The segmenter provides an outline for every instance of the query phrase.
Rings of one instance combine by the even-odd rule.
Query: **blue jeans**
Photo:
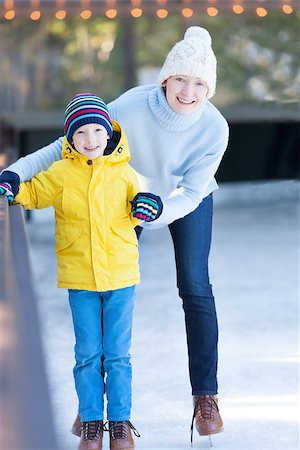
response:
[[[212,193],[200,203],[194,211],[183,218],[175,221],[169,227],[174,245],[177,275],[177,285],[183,302],[188,348],[190,380],[193,394],[216,394],[218,389],[217,380],[217,367],[218,355],[217,351],[218,335],[218,328],[214,298],[208,272],[208,260],[211,242],[213,202]],[[142,229],[138,226],[137,235],[141,234]]]
[[[189,360],[189,368],[192,394],[216,394],[218,389],[217,380],[217,367],[218,355],[217,351],[218,335],[218,326],[214,298],[209,280],[208,263],[211,242],[213,203],[212,193],[203,200],[193,212],[169,225],[174,247],[177,272],[177,283],[179,294],[182,299],[185,319]]]
[[[69,290],[69,301],[72,313],[75,336],[75,354],[76,364],[73,371],[76,389],[79,401],[79,415],[82,421],[102,420],[104,415],[104,394],[106,389],[107,403],[107,419],[113,421],[129,420],[131,408],[131,393],[132,371],[130,359],[130,351],[135,285],[124,289],[102,292],[98,292],[82,290]],[[106,379],[104,384],[104,374],[106,374]]]

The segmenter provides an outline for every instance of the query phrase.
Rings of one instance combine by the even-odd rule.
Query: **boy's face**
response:
[[[101,125],[96,123],[84,125],[77,129],[73,136],[73,144],[75,149],[80,153],[86,156],[91,159],[94,159],[103,156],[104,151],[106,147],[109,136],[105,127]]]

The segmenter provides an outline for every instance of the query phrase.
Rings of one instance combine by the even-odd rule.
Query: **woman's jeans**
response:
[[[217,394],[217,357],[218,328],[214,298],[209,280],[208,269],[208,260],[211,242],[213,199],[211,194],[203,200],[193,212],[169,225],[174,246],[177,272],[177,285],[179,289],[179,294],[182,299],[185,316],[189,361],[189,368],[192,394]]]
[[[132,370],[130,360],[130,350],[135,286],[103,292],[80,290],[69,290],[69,301],[71,308],[76,341],[75,346],[75,355],[76,363],[74,370],[75,385],[79,401],[79,415],[82,421],[102,420],[104,416],[104,393],[106,389],[107,403],[107,419],[113,421],[130,420]],[[104,373],[107,377],[104,383]]]

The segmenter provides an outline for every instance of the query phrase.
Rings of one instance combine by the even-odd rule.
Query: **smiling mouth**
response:
[[[188,105],[186,106],[192,105],[195,101],[192,100],[192,101],[185,100],[178,97],[177,98],[178,102],[183,105]]]
[[[97,147],[89,148],[85,148],[86,151],[90,152],[94,151],[98,149],[98,145]]]

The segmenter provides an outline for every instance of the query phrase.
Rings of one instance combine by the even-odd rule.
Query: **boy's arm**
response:
[[[16,181],[18,180],[11,174],[15,174],[19,177],[20,181],[28,181],[39,172],[47,170],[54,162],[61,159],[62,141],[62,136],[59,139],[48,145],[38,150],[33,153],[21,158],[11,165],[6,168],[1,174],[1,182],[9,182],[11,185],[11,177],[13,176]]]
[[[35,208],[39,209],[46,208],[54,204],[54,202],[60,189],[59,177],[56,173],[56,169],[52,170],[51,169],[46,172],[41,172],[29,182],[21,182],[19,192],[15,198],[14,203],[22,204],[26,209],[31,209]]]

